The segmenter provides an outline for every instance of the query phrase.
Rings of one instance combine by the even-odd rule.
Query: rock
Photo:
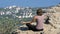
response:
[[[39,31],[40,32],[35,32],[31,30],[21,31],[23,30],[18,30],[16,31],[20,34],[60,34],[60,13],[49,13],[49,18],[50,20],[49,21],[51,24],[44,24],[44,31],[43,32],[45,33],[43,33]],[[26,27],[26,25],[22,25],[24,26],[20,26],[20,29],[22,27]],[[52,27],[55,26],[57,28]],[[35,25],[37,24],[32,24]],[[52,24],[53,26],[50,25]]]
[[[51,14],[49,22],[53,24],[56,28],[60,28],[59,25],[60,27],[60,13],[52,13],[52,16]]]

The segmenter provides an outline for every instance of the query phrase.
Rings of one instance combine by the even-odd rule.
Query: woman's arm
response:
[[[30,23],[32,23],[36,21],[35,15]]]
[[[23,22],[23,24],[30,23],[30,24],[36,21],[35,15],[32,20],[33,21],[27,22]]]

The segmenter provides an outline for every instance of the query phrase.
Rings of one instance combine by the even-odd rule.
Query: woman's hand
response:
[[[26,22],[21,22],[21,24],[26,24]]]

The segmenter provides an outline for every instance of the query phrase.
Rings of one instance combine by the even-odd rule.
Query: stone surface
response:
[[[49,21],[51,24],[44,24],[44,31],[43,32],[44,32],[44,34],[60,34],[60,13],[59,12],[56,12],[56,13],[49,13],[49,18],[50,20]],[[25,30],[25,31],[22,31],[22,30],[17,30],[18,34],[40,34],[41,32],[39,31],[39,32],[35,32],[31,30]],[[24,25],[23,26],[20,26],[20,29],[21,27],[27,27]],[[56,28],[54,28],[55,26]],[[53,24],[51,25],[51,24]],[[54,25],[52,26],[52,25]],[[27,28],[26,28],[27,29]]]
[[[50,20],[49,21],[51,24],[44,24],[44,31],[43,32],[44,32],[44,34],[60,34],[60,7],[57,6],[55,6],[48,9],[45,9],[46,12],[46,14],[48,13],[49,15],[48,15]],[[39,32],[35,32],[31,30],[25,30],[25,31],[19,30],[19,29],[17,30],[18,34],[40,34],[41,32],[39,31]],[[27,27],[24,25],[23,26],[20,26],[20,29],[21,27]],[[60,4],[59,5],[60,6]],[[52,25],[51,25],[52,24]],[[27,28],[26,29],[27,29]]]

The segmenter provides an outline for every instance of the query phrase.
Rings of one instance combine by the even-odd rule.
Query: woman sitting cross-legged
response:
[[[36,13],[37,15],[33,17],[32,21],[27,23],[28,22],[23,22],[25,25],[26,23],[26,26],[30,29],[28,30],[39,31],[43,31],[44,29],[44,25],[43,27],[45,17],[46,16],[42,14],[42,12],[43,14],[42,9],[38,9]],[[36,22],[36,26],[31,25],[31,23],[34,23],[32,22]]]

